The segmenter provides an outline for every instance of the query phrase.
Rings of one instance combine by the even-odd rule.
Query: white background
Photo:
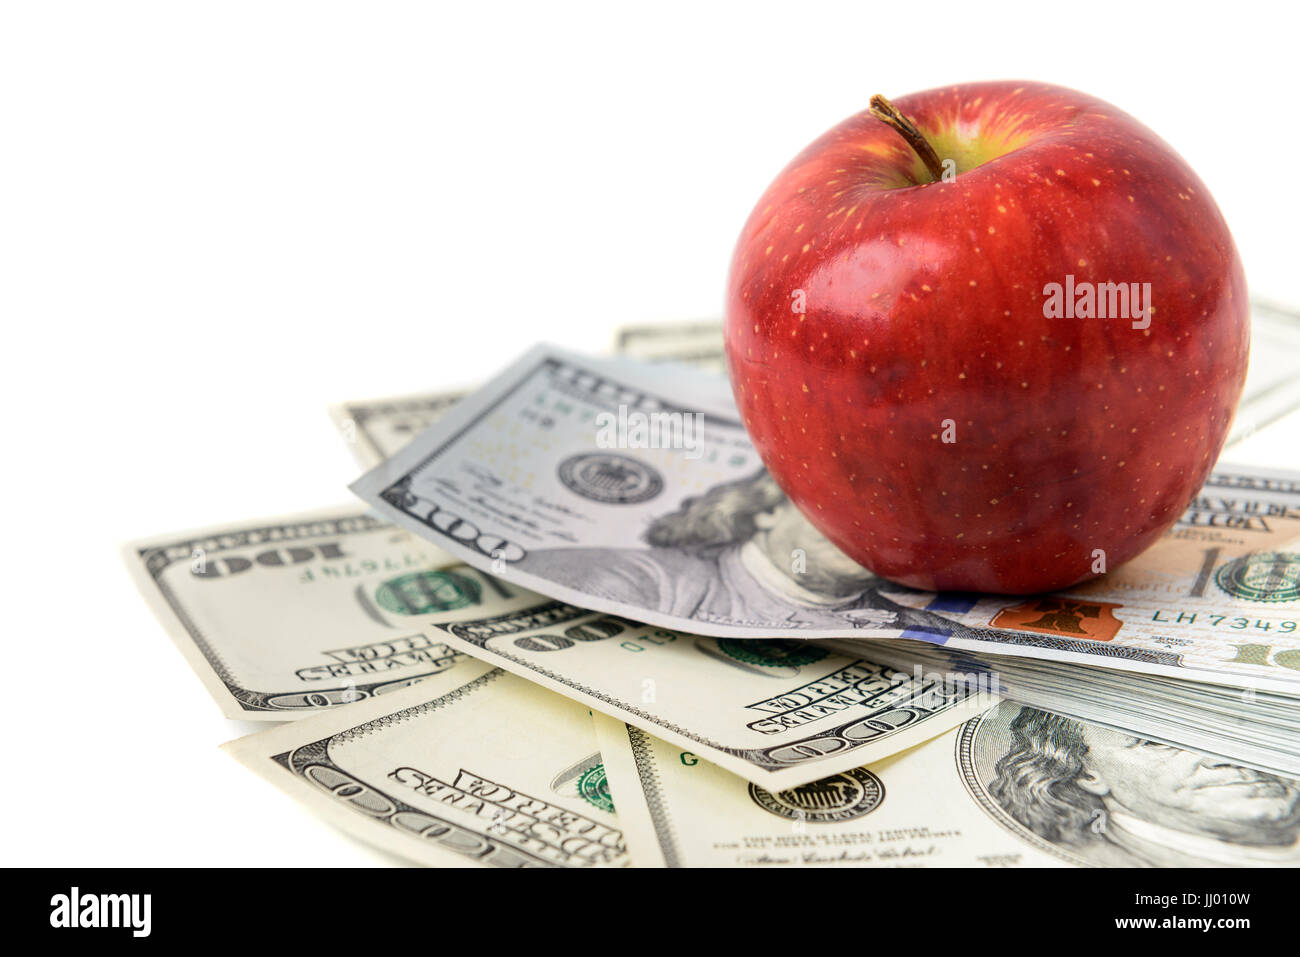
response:
[[[834,4],[491,5],[464,3],[6,3],[0,16],[0,280],[6,424],[5,635],[3,863],[57,865],[359,864],[386,859],[328,829],[216,749],[246,729],[225,720],[128,583],[114,549],[125,538],[342,502],[356,470],[322,411],[328,401],[474,383],[540,337],[581,349],[604,349],[616,323],[718,316],[731,244],[764,186],[802,146],[881,92],[890,95],[974,79],[1041,78],[1089,91],[1137,116],[1174,145],[1206,181],[1234,230],[1255,296],[1299,305],[1295,19],[1291,4]],[[1258,435],[1244,454],[1300,462],[1300,423],[1291,418],[1285,443]]]

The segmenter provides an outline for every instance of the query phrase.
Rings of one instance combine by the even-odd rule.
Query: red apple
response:
[[[735,397],[749,433],[773,477],[812,523],[850,557],[887,579],[923,589],[1027,593],[1064,588],[1133,558],[1171,526],[1201,486],[1221,450],[1243,384],[1249,343],[1247,291],[1241,263],[1225,221],[1202,182],[1183,160],[1151,131],[1109,104],[1062,87],[1026,82],[985,82],[926,91],[896,101],[903,117],[886,123],[868,110],[849,118],[801,152],[760,199],[738,241],[727,286],[726,346]],[[1149,289],[1150,313],[1119,300],[1121,282],[1143,303]],[[928,141],[939,161],[922,159]]]

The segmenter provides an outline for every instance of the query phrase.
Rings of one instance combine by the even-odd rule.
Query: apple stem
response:
[[[871,114],[898,132],[921,159],[934,181],[942,180],[944,170],[937,153],[912,121],[905,116],[884,96],[878,94],[871,96],[870,105]]]

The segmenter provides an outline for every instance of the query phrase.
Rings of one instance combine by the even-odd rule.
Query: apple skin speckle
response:
[[[913,94],[893,101],[939,149],[965,135],[983,153],[951,182],[921,182],[925,170],[900,136],[864,110],[831,130],[801,152],[768,188],[741,234],[727,283],[726,347],[736,400],[756,447],[777,482],[815,526],[850,557],[888,579],[919,588],[1024,594],[1059,589],[1092,577],[1093,549],[1104,548],[1111,570],[1144,550],[1172,525],[1202,485],[1221,449],[1244,381],[1249,343],[1248,299],[1243,269],[1229,230],[1203,183],[1163,141],[1132,118],[1095,98],[1056,86],[1021,82],[970,84]],[[1151,283],[1150,328],[1133,330],[1130,320],[1046,318],[1044,285],[1074,281]],[[934,440],[947,418],[959,423],[952,443]],[[806,313],[790,314],[790,291],[804,290]],[[779,351],[792,338],[818,347]]]

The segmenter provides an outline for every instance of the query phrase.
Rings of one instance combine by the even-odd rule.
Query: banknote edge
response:
[[[118,553],[136,590],[154,617],[226,717],[235,720],[264,721],[294,721],[340,707],[336,704],[315,708],[293,709],[257,705],[240,697],[240,693],[252,699],[269,699],[292,691],[262,692],[244,686],[225,663],[224,658],[185,609],[184,604],[150,569],[147,557],[150,553],[217,535],[307,523],[352,518],[372,518],[377,524],[366,532],[395,527],[361,502],[315,509],[284,515],[215,524],[136,539],[118,544]],[[356,686],[358,690],[369,691],[394,683],[397,679]]]
[[[725,770],[760,786],[779,790],[804,784],[856,767],[875,762],[946,733],[966,720],[963,716],[973,710],[986,711],[996,699],[980,694],[969,693],[934,710],[923,720],[887,732],[858,749],[834,753],[808,763],[768,767],[746,757],[757,749],[727,746],[653,715],[596,689],[563,679],[559,674],[497,649],[475,644],[456,633],[454,624],[438,624],[430,627],[443,633],[453,647],[482,662],[484,653],[500,659],[487,662],[554,693],[573,698],[569,690],[582,696],[575,699],[618,722],[639,718],[655,727],[644,731],[675,745],[688,748],[703,746],[714,752],[707,759]],[[859,662],[895,671],[891,666],[838,653],[853,663]],[[858,722],[852,721],[823,733],[833,733]],[[873,753],[887,742],[889,746],[885,754]],[[790,747],[803,743],[802,739],[781,746]]]
[[[444,688],[420,690],[416,687],[405,689],[387,700],[379,698],[312,715],[306,721],[275,727],[226,742],[220,749],[313,814],[355,838],[426,867],[431,861],[416,853],[417,848],[428,852],[433,864],[469,867],[494,866],[398,830],[393,821],[380,821],[359,808],[330,800],[291,766],[287,757],[305,749],[325,747],[334,740],[342,743],[391,728],[448,705],[497,681],[514,677],[509,672],[478,660],[472,664],[477,673],[464,680],[452,682],[447,673],[435,677]],[[331,766],[350,778],[354,778],[393,804],[395,813],[402,808],[439,821],[456,830],[466,830],[461,824],[436,818],[436,813],[410,805],[332,762]],[[528,857],[549,868],[565,867],[532,855],[506,842],[496,842],[518,855]],[[617,828],[626,846],[626,836],[620,823]],[[491,843],[491,836],[470,832]]]

